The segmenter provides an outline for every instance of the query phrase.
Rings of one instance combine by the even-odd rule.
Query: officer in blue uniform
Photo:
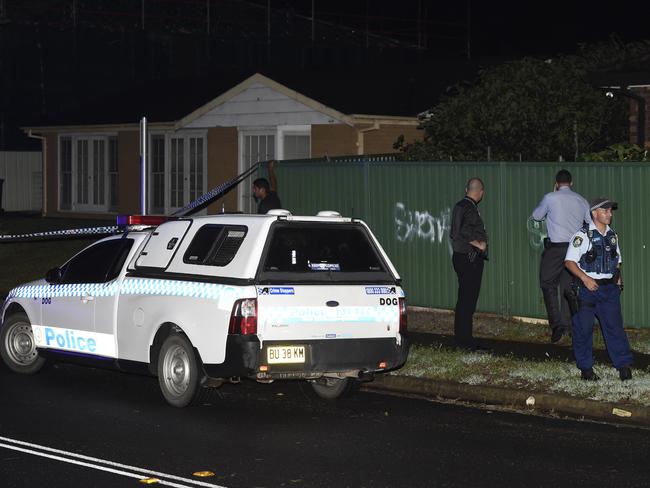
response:
[[[574,276],[579,279],[578,301],[579,309],[573,316],[573,350],[582,379],[594,382],[600,378],[593,372],[593,361],[592,343],[594,316],[598,317],[604,339],[611,362],[618,371],[621,381],[629,380],[632,376],[630,368],[633,358],[623,324],[620,301],[622,286],[620,267],[622,260],[617,234],[609,227],[612,217],[612,210],[617,208],[617,203],[605,198],[599,198],[591,201],[590,208],[592,221],[573,235],[565,259],[565,265]]]

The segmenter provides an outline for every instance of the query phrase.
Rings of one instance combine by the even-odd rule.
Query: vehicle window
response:
[[[276,277],[280,274],[294,274],[294,278],[321,281],[335,281],[350,278],[353,274],[359,279],[367,279],[388,277],[386,266],[372,243],[366,230],[361,225],[313,224],[303,224],[279,225],[274,228],[262,270],[267,278]]]
[[[134,241],[133,239],[111,239],[111,240],[100,242],[84,250],[70,260],[61,268],[62,272],[62,283],[102,283],[107,282],[117,277],[132,246]]]
[[[183,259],[185,263],[214,266],[225,266],[233,260],[243,241],[247,232],[247,227],[243,226],[213,225],[205,225],[199,229],[188,247]]]

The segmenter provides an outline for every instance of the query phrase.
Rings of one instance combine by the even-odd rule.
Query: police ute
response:
[[[408,355],[406,302],[398,273],[365,222],[329,211],[313,216],[295,216],[284,210],[273,210],[265,215],[224,214],[186,218],[143,216],[121,217],[122,231],[93,243],[59,267],[49,270],[44,278],[12,289],[0,310],[0,355],[8,367],[16,373],[34,374],[50,361],[67,361],[156,375],[166,402],[180,408],[198,400],[205,388],[217,388],[225,382],[238,383],[243,377],[266,384],[281,379],[308,380],[318,396],[331,400],[350,392],[359,382],[371,381],[375,375],[402,367]]]

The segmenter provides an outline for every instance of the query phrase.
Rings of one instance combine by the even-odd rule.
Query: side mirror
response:
[[[58,266],[47,271],[45,278],[48,283],[60,283],[62,279],[62,273],[60,268]]]

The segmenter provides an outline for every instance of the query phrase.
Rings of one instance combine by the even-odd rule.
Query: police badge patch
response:
[[[575,248],[580,247],[583,241],[583,239],[579,236],[577,236],[573,239],[572,244]]]
[[[612,237],[610,241],[612,245],[616,245],[617,240],[616,237]]]

